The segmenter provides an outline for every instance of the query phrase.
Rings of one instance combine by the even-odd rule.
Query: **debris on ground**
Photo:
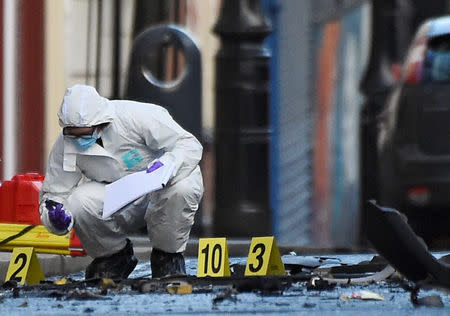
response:
[[[91,300],[109,300],[112,298],[103,295],[97,294],[91,291],[87,290],[84,290],[76,289],[71,291],[67,294],[66,299],[72,299]]]
[[[350,293],[340,294],[340,299],[344,301],[349,301],[350,299],[371,300],[385,300],[384,296],[368,290],[357,290],[359,291],[354,291]]]
[[[377,205],[375,201],[371,200],[367,204],[366,210],[367,214],[367,235],[369,240],[380,254],[394,267],[408,279],[419,284],[428,285],[450,289],[450,266],[445,262],[445,258],[441,261],[437,260],[429,251],[423,239],[416,235],[412,228],[408,225],[406,216],[395,209]]]
[[[226,301],[237,302],[238,295],[242,293],[255,293],[261,295],[286,297],[293,296],[320,297],[324,295],[324,299],[330,299],[338,301],[361,300],[384,300],[387,293],[386,286],[404,294],[405,292],[411,295],[411,303],[415,306],[426,306],[439,307],[443,306],[443,302],[439,295],[432,295],[424,297],[418,297],[418,290],[422,285],[409,280],[403,275],[396,272],[389,262],[379,255],[369,256],[363,256],[365,261],[358,262],[354,259],[348,260],[324,256],[318,257],[308,256],[308,258],[291,255],[282,256],[286,271],[286,275],[244,276],[245,264],[235,264],[231,265],[233,273],[228,277],[198,277],[194,275],[174,276],[157,279],[152,279],[146,274],[142,277],[121,280],[101,278],[85,280],[75,280],[68,277],[63,277],[52,281],[47,280],[35,285],[22,285],[13,280],[5,282],[0,285],[0,303],[4,298],[51,297],[57,300],[107,300],[112,299],[114,294],[185,294],[212,293],[212,302],[214,309],[222,302]],[[302,302],[306,308],[314,308],[317,304],[306,302]],[[438,260],[445,264],[449,261],[450,255]],[[286,302],[278,301],[275,306],[288,306]],[[341,289],[347,291],[342,295],[337,294]],[[337,291],[333,293],[320,293],[325,291]],[[379,289],[375,284],[380,284]],[[383,288],[382,292],[377,291]]]
[[[28,307],[28,303],[29,302],[25,301],[23,303],[18,306],[20,307]]]
[[[114,280],[107,278],[102,278],[99,284],[99,287],[103,289],[107,289],[116,288],[119,286],[114,282]]]
[[[336,287],[336,283],[331,283],[328,281],[320,279],[322,278],[316,277],[312,277],[314,278],[311,278],[306,287],[308,291],[314,291],[332,290]]]
[[[166,287],[168,293],[173,294],[191,294],[192,292],[192,285],[186,282],[181,282],[183,281],[179,282],[169,283]]]
[[[64,277],[61,278],[56,280],[53,283],[57,285],[63,285],[68,283],[68,280]]]
[[[219,303],[225,300],[229,300],[233,302],[235,302],[237,301],[237,297],[236,296],[238,292],[232,287],[226,287],[218,294],[213,298],[213,306],[215,306]]]
[[[439,295],[431,295],[420,298],[419,299],[418,294],[421,288],[417,288],[412,291],[411,292],[410,296],[413,306],[418,307],[422,306],[433,307],[444,307],[443,301]]]

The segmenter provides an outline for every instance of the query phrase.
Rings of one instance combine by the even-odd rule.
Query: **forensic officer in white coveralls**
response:
[[[202,156],[202,147],[198,140],[174,121],[167,110],[157,105],[124,100],[109,100],[99,95],[92,86],[77,85],[67,90],[58,113],[59,123],[63,130],[50,152],[45,178],[40,195],[40,210],[42,223],[53,233],[62,235],[74,228],[87,254],[95,258],[86,269],[86,279],[101,277],[116,278],[127,278],[137,264],[128,235],[146,226],[152,247],[151,260],[152,277],[157,278],[170,275],[185,274],[185,265],[183,255],[194,220],[194,216],[203,194],[203,185],[199,162]],[[149,172],[165,164],[174,164],[175,168],[166,186],[162,189],[145,195],[124,207],[109,218],[102,219],[105,186],[129,174],[144,170]]]

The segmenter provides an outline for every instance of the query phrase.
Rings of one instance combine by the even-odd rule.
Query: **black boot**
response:
[[[92,261],[86,269],[85,279],[99,278],[122,279],[126,279],[136,266],[138,261],[134,255],[133,248],[131,241],[127,238],[127,243],[125,247],[120,251],[116,253],[106,257],[102,257],[96,258]]]
[[[163,251],[159,249],[153,248],[151,255],[151,264],[152,278],[159,278],[169,276],[182,275],[186,275],[185,264],[184,258],[182,253],[168,253]]]

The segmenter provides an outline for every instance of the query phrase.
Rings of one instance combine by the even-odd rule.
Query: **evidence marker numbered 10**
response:
[[[245,272],[245,276],[285,275],[285,271],[275,239],[272,235],[267,237],[253,237],[251,242]],[[212,277],[226,277],[231,275],[229,263],[227,242],[225,237],[219,238],[199,238],[197,277],[203,277],[209,276]]]

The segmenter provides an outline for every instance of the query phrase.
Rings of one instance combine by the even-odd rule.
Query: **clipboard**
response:
[[[140,197],[151,192],[161,189],[166,185],[172,174],[174,169],[174,164],[166,164],[149,173],[145,170],[128,175],[112,183],[105,186],[105,193],[102,218],[105,219],[109,217],[123,207]]]

